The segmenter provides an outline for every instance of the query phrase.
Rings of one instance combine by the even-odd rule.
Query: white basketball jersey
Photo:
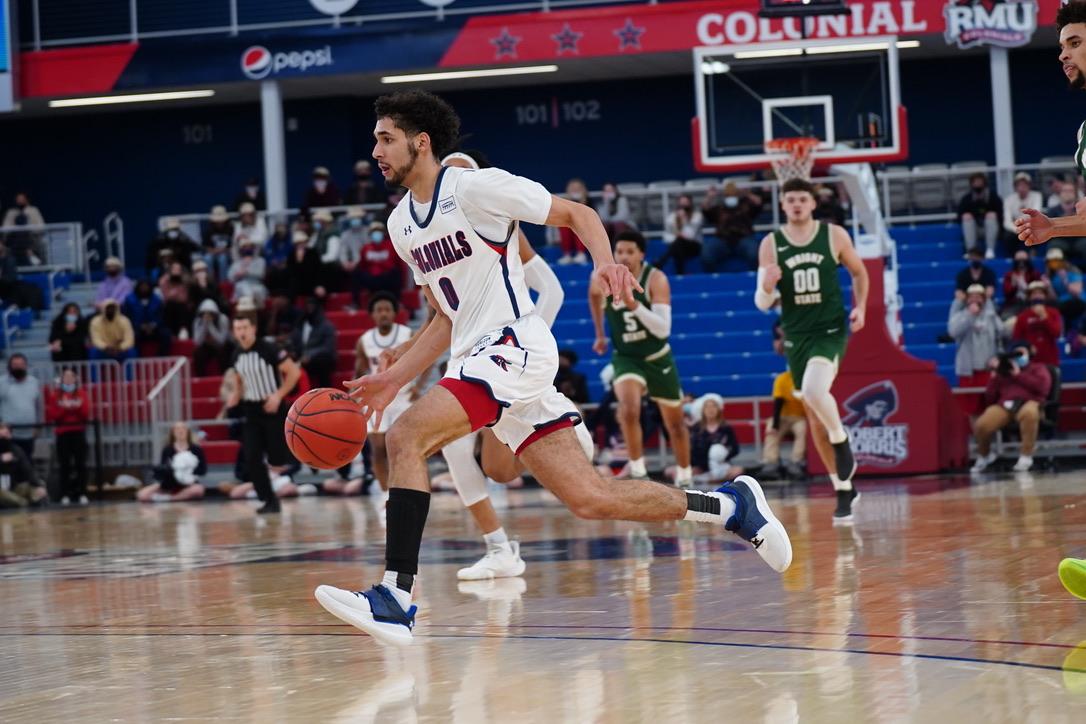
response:
[[[381,354],[385,351],[406,342],[411,336],[411,331],[409,327],[396,323],[388,335],[381,335],[377,327],[368,330],[362,334],[359,341],[363,351],[369,362],[371,374],[376,372],[379,367]],[[404,386],[400,391],[392,404],[408,400],[410,396],[409,386]]]
[[[412,270],[416,283],[428,286],[444,312],[452,321],[451,353],[454,358],[465,355],[484,334],[498,330],[533,312],[534,306],[525,283],[516,234],[519,219],[541,224],[549,213],[551,198],[549,193],[539,184],[497,169],[475,170],[444,166],[439,174],[430,206],[424,215],[416,210],[409,193],[390,215],[387,226],[398,254]]]

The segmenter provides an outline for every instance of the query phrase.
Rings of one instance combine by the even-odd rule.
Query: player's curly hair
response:
[[[1056,21],[1057,31],[1062,30],[1066,25],[1082,23],[1086,23],[1086,1],[1082,0],[1071,0],[1066,4],[1061,6],[1057,12]]]
[[[454,109],[445,101],[432,93],[420,90],[409,90],[382,96],[377,99],[374,106],[377,118],[389,118],[411,138],[423,132],[429,135],[435,158],[441,159],[455,148],[460,136],[460,120]]]

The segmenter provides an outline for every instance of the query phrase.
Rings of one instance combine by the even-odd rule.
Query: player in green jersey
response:
[[[634,302],[628,303],[607,297],[594,279],[589,290],[590,307],[596,333],[593,349],[602,356],[609,346],[602,323],[606,317],[613,347],[614,389],[618,404],[618,421],[629,451],[629,475],[643,478],[647,473],[643,456],[643,439],[640,421],[641,399],[645,393],[657,404],[676,459],[675,485],[689,486],[692,479],[689,433],[683,421],[681,383],[668,340],[671,327],[671,294],[668,280],[664,272],[644,262],[646,239],[637,231],[624,231],[615,236],[614,253],[615,261],[628,267],[644,290],[634,293]]]
[[[1072,89],[1086,91],[1086,0],[1072,0],[1057,11],[1056,23],[1059,34],[1060,53],[1059,61]],[[1036,209],[1022,209],[1022,217],[1015,221],[1018,238],[1028,246],[1042,244],[1056,237],[1086,237],[1086,198],[1076,204],[1076,214],[1069,216],[1052,219]],[[1082,177],[1086,177],[1086,121],[1078,128],[1076,149],[1074,159],[1077,171]]]
[[[779,303],[788,366],[804,401],[816,448],[830,474],[837,496],[835,522],[851,521],[852,504],[859,496],[851,481],[857,467],[837,405],[830,391],[846,348],[848,331],[857,332],[864,326],[868,286],[867,272],[847,233],[842,227],[817,221],[812,217],[817,204],[813,185],[804,179],[791,179],[782,185],[782,206],[788,220],[781,229],[766,236],[761,243],[755,304],[765,312]],[[848,315],[836,268],[843,264],[851,275],[856,304]]]

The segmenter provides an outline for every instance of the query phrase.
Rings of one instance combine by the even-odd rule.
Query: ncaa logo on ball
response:
[[[262,46],[251,46],[243,52],[241,60],[241,69],[246,76],[252,79],[262,79],[266,77],[271,73],[272,67],[272,54],[268,49]]]
[[[248,79],[260,80],[287,70],[304,72],[314,68],[334,65],[331,47],[327,45],[320,48],[286,52],[272,52],[264,46],[254,45],[246,49],[241,55],[241,70]]]

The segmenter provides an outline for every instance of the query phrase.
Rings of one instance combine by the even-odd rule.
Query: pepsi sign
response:
[[[331,46],[327,45],[321,48],[286,52],[273,52],[264,46],[254,45],[242,52],[240,65],[243,73],[248,79],[259,80],[288,71],[297,71],[303,73],[313,68],[329,66],[334,64]]]

